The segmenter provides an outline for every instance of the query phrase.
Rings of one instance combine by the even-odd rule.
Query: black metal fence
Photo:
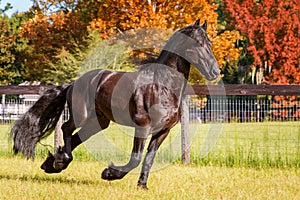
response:
[[[190,121],[197,121],[201,123],[205,123],[214,122],[220,121],[229,123],[234,122],[242,123],[245,122],[252,122],[275,121],[296,121],[300,120],[300,97],[290,96],[280,97],[268,95],[264,96],[202,96],[194,95],[189,97],[189,111]]]
[[[219,85],[205,86],[197,85],[189,88],[186,92],[187,95],[193,95],[188,98],[189,105],[183,110],[184,116],[189,112],[189,118],[183,117],[181,123],[182,137],[190,136],[190,138],[182,138],[182,155],[183,162],[188,163],[191,161],[203,163],[212,163],[241,166],[260,166],[264,165],[271,166],[300,166],[300,125],[299,121],[300,109],[300,85]],[[197,122],[192,126],[191,121]],[[196,127],[195,124],[201,124]]]
[[[296,121],[300,120],[300,96],[290,96],[280,97],[268,95],[264,96],[214,96],[212,97],[208,95],[189,95],[189,118],[191,122],[207,123],[212,122],[224,122],[228,123],[237,122],[237,123],[250,122],[277,121]],[[35,102],[33,101],[25,101],[22,99],[10,99],[0,104],[0,119],[2,124],[7,123],[11,123],[27,111]],[[63,114],[65,120],[68,118],[68,113],[66,109]]]

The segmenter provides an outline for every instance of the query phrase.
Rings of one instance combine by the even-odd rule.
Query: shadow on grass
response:
[[[13,180],[25,182],[31,182],[44,183],[42,182],[55,183],[73,184],[82,185],[98,185],[100,182],[100,180],[89,180],[81,178],[79,179],[70,178],[58,176],[53,177],[49,176],[44,176],[36,174],[37,175],[27,175],[9,174],[0,174],[0,180],[6,179],[7,180]]]

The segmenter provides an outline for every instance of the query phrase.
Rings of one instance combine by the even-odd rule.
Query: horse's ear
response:
[[[197,19],[194,25],[200,25],[200,19]]]
[[[202,27],[206,32],[207,28],[207,22],[206,19],[202,25]]]

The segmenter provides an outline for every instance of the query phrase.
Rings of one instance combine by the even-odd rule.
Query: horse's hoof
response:
[[[48,174],[56,173],[60,173],[62,170],[55,169],[53,166],[54,160],[54,156],[50,153],[49,152],[49,157],[44,162],[41,166],[41,169],[44,170],[45,173],[50,173]]]
[[[59,173],[63,170],[62,169],[56,168],[53,166],[55,162],[55,158],[54,155],[49,152],[48,155],[47,159],[44,162],[41,166],[41,169],[44,170],[45,173],[49,173],[50,174],[55,173]]]
[[[125,172],[121,170],[120,171],[120,167],[118,170],[118,167],[114,166],[113,163],[111,163],[108,168],[104,169],[101,175],[101,177],[102,179],[111,181],[112,180],[122,179],[128,172]]]
[[[50,166],[44,167],[42,164],[41,169],[43,169],[45,173],[51,174],[55,173],[59,173],[63,170],[59,170],[55,169],[52,165],[52,167]]]
[[[101,175],[101,178],[105,180],[114,180],[111,173],[109,168],[105,168],[107,169],[104,169]]]
[[[65,167],[66,169],[65,164],[66,163],[58,162],[54,161],[53,166],[54,169],[59,170],[63,170]]]
[[[118,170],[119,169],[115,169],[110,166],[108,168],[104,169],[101,175],[101,177],[102,179],[111,181],[112,180],[122,179],[122,178],[127,174],[123,172]]]
[[[137,186],[139,189],[148,190],[148,188],[146,184],[138,183]]]
[[[63,170],[67,168],[69,164],[73,159],[72,157],[69,157],[67,153],[58,153],[54,155],[54,159],[55,158],[53,163],[53,167],[58,170]]]

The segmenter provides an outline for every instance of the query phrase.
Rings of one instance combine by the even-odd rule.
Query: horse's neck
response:
[[[190,67],[190,63],[189,63],[184,59],[178,55],[177,55],[173,53],[169,52],[163,50],[158,57],[157,60],[158,63],[169,66],[171,68],[179,72],[184,77],[183,81],[183,85],[181,85],[180,93],[179,93],[177,97],[179,98],[179,103],[180,104],[183,94],[186,88],[189,75]],[[178,105],[178,106],[179,107],[180,105]]]
[[[163,50],[158,57],[157,60],[158,63],[166,65],[175,70],[181,73],[184,77],[186,81],[188,80],[190,68],[190,63],[189,63],[184,59],[178,55],[175,54],[167,51]]]

